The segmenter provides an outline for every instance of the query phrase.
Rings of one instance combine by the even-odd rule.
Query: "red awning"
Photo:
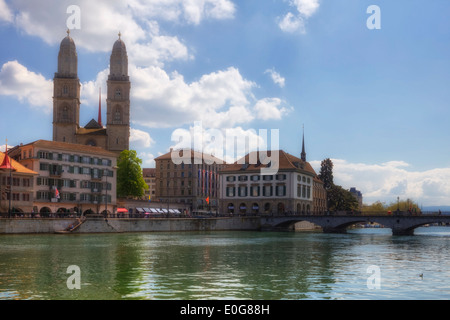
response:
[[[117,211],[119,213],[128,213],[128,210],[125,208],[118,208]]]

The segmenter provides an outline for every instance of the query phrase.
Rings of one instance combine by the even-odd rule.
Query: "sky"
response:
[[[59,45],[69,27],[78,51],[78,74],[82,87],[80,124],[84,125],[97,116],[99,86],[102,91],[103,119],[106,119],[106,81],[109,70],[109,57],[119,32],[127,47],[131,85],[131,127],[130,148],[136,150],[143,161],[143,167],[154,167],[154,158],[188,142],[186,134],[194,140],[203,137],[203,151],[209,152],[207,141],[212,136],[247,138],[256,144],[264,140],[263,128],[268,130],[267,143],[299,157],[304,129],[307,158],[318,173],[322,159],[333,159],[335,183],[347,188],[355,187],[363,193],[364,203],[379,201],[390,203],[409,198],[424,206],[450,205],[450,89],[450,2],[446,0],[171,0],[79,0],[0,0],[0,146],[27,143],[40,139],[52,140],[52,92]],[[245,154],[245,150],[232,151],[223,147],[223,160],[232,161]]]

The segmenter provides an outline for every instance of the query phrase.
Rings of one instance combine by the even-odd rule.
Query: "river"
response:
[[[383,299],[450,299],[450,227],[425,227],[416,229],[414,236],[392,236],[389,229],[355,229],[346,234],[325,234],[317,232],[213,232],[52,235],[0,235],[0,300],[11,299],[58,300],[62,299],[95,300],[103,299],[112,300],[137,299],[164,300],[182,299],[187,300],[241,299],[278,300],[319,299]]]

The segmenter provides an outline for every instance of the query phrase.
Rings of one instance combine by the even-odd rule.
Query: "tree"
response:
[[[117,197],[140,197],[144,195],[144,191],[149,188],[148,187],[144,180],[141,167],[142,160],[138,158],[135,150],[125,150],[120,153],[117,165],[118,166],[117,175]]]
[[[358,202],[355,198],[351,193],[340,186],[334,184],[333,173],[333,162],[328,158],[321,162],[321,168],[320,173],[318,177],[324,183],[324,187],[326,191],[327,195],[327,206],[329,211],[355,211],[359,210]]]
[[[358,202],[354,196],[347,190],[338,185],[334,185],[327,191],[329,210],[332,211],[359,211],[359,206]]]
[[[328,158],[321,162],[321,167],[320,171],[319,178],[324,184],[324,188],[327,190],[331,189],[334,184],[333,179],[333,162]]]

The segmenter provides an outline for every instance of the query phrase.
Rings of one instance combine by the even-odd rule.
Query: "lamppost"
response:
[[[399,195],[397,198],[397,212],[399,212]]]

